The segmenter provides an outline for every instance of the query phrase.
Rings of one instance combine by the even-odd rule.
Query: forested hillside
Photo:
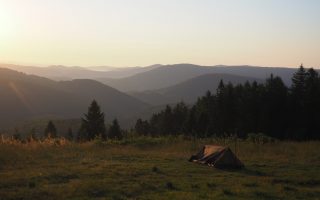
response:
[[[235,84],[245,83],[246,81],[253,82],[253,81],[262,82],[262,79],[258,79],[251,77],[245,76],[241,76],[229,74],[216,74],[207,74],[195,77],[177,84],[169,87],[151,91],[135,92],[129,94],[151,105],[163,105],[171,103],[175,104],[180,101],[182,101],[188,104],[192,104],[196,102],[197,98],[203,95],[206,91],[210,90],[214,94],[221,80]]]
[[[269,136],[281,139],[302,139],[304,140],[320,138],[320,129],[319,125],[320,119],[320,81],[319,74],[312,68],[306,70],[302,65],[292,78],[292,84],[289,88],[284,83],[280,77],[271,75],[264,83],[257,83],[257,82],[234,85],[221,80],[215,95],[209,92],[203,96],[191,107],[187,106],[182,102],[173,107],[168,106],[162,111],[153,115],[150,120],[144,121],[140,119],[136,122],[135,131],[143,134],[158,135],[173,135],[182,134],[199,137],[232,135],[235,134],[241,137],[245,137],[249,133],[263,133]]]

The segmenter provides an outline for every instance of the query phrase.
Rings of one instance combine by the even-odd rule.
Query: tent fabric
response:
[[[205,145],[196,155],[192,155],[189,161],[214,167],[222,169],[229,168],[243,168],[244,166],[243,164],[236,156],[231,150],[230,148],[221,146],[211,145]]]

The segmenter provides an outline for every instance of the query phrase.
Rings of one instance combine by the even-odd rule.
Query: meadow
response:
[[[132,139],[125,139],[121,141],[107,142],[95,141],[81,144],[65,141],[47,143],[31,142],[26,144],[2,142],[0,146],[0,199],[125,199],[261,199],[320,199],[320,157],[319,150],[320,142],[316,141],[308,142],[282,142],[258,143],[250,141],[238,141],[237,147],[233,141],[220,140],[218,139],[188,140],[181,138],[150,138],[143,137]],[[203,144],[216,144],[229,145],[245,165],[245,169],[239,170],[221,170],[188,162],[189,157],[200,149]]]

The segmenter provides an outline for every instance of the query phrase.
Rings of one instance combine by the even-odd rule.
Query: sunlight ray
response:
[[[32,106],[31,106],[29,101],[27,99],[24,94],[18,87],[14,82],[10,81],[9,84],[9,86],[16,95],[19,100],[20,100],[27,110],[31,112],[33,111]]]

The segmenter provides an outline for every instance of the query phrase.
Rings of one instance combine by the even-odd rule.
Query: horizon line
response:
[[[149,65],[141,66],[122,66],[102,65],[92,65],[88,66],[78,65],[73,65],[55,64],[51,64],[47,65],[43,64],[29,64],[25,63],[25,64],[18,62],[0,62],[0,65],[10,65],[24,67],[31,67],[44,68],[57,67],[78,68],[88,69],[94,71],[99,71],[97,70],[91,69],[89,68],[99,67],[118,68],[118,69],[131,68],[144,68],[153,66],[158,65],[162,66],[183,65],[192,65],[204,67],[251,67],[272,68],[289,68],[287,69],[293,68],[297,68],[302,65],[306,68],[309,68],[320,69],[320,65],[319,67],[313,66],[307,66],[302,64],[304,63],[301,63],[296,66],[270,66],[262,65],[242,64],[235,64],[237,65],[231,64],[233,65],[222,64],[204,65],[192,63],[172,63],[162,64],[158,63]]]

